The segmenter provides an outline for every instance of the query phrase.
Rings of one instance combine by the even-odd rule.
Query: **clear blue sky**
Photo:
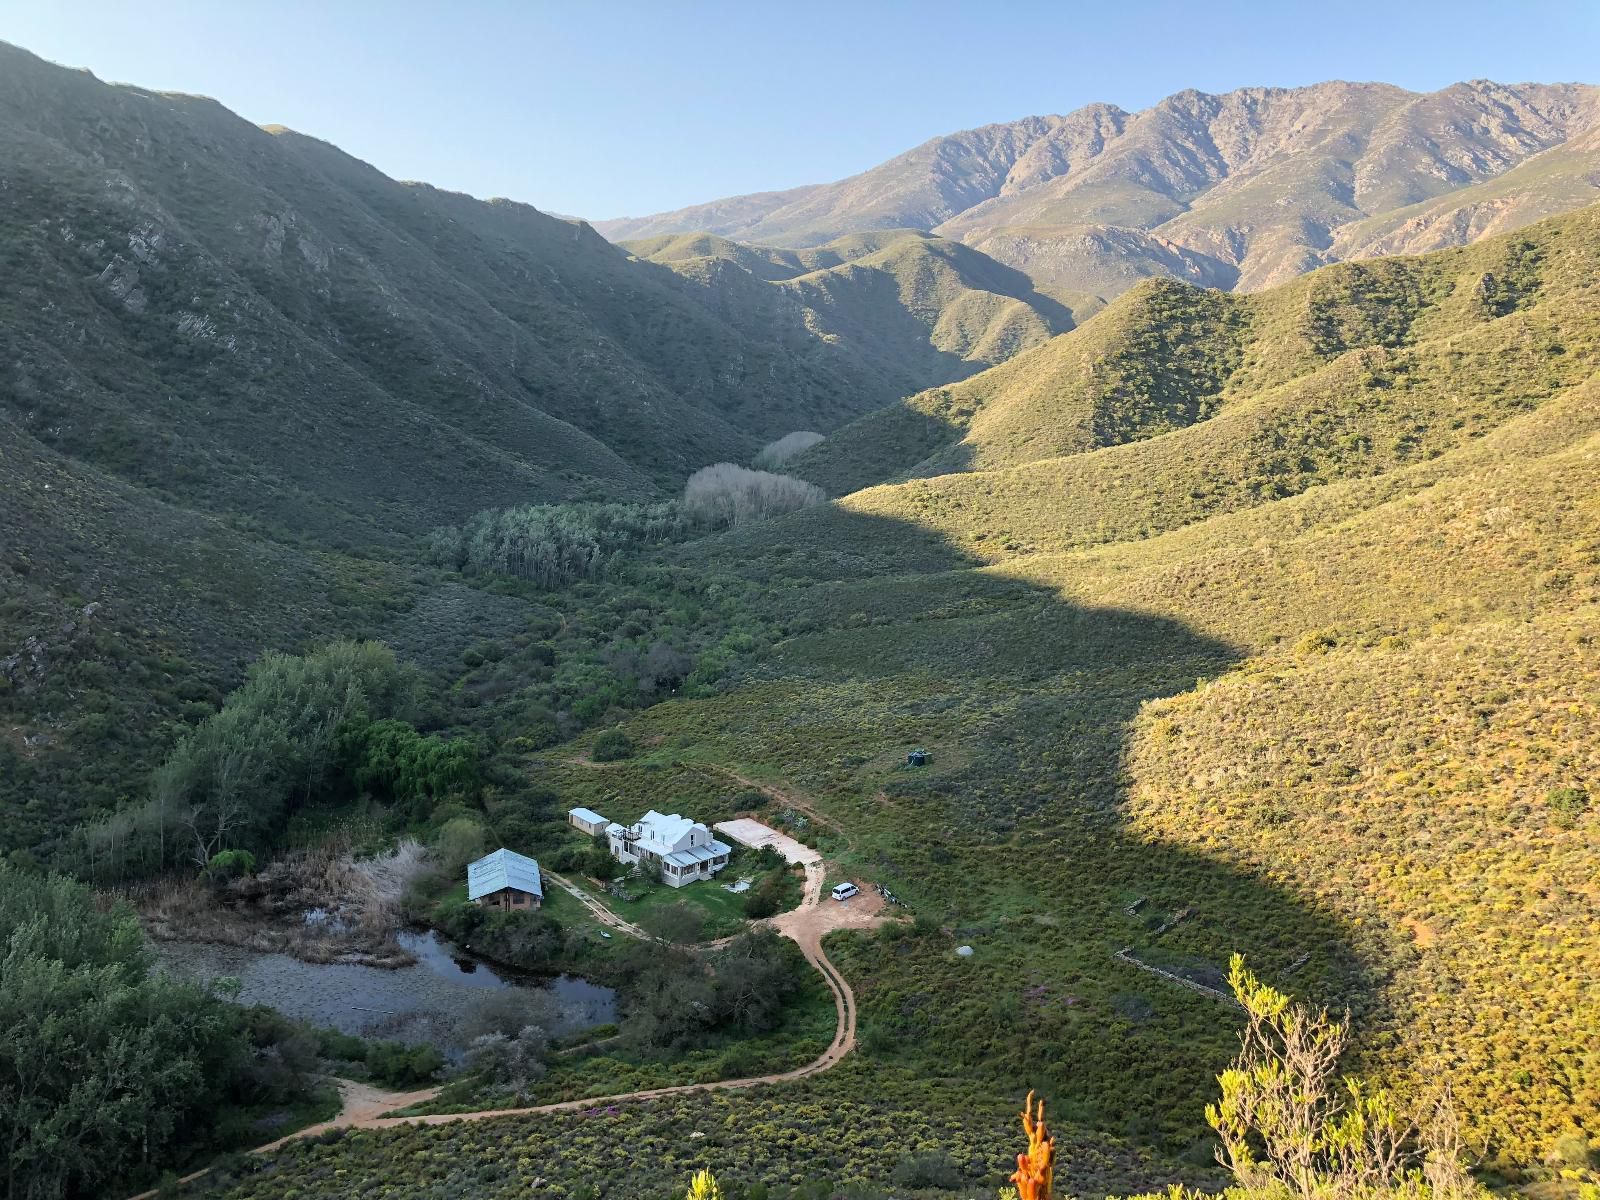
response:
[[[815,0],[673,3],[668,0],[373,2],[366,0],[124,0],[0,0],[0,38],[106,79],[211,95],[254,122],[284,124],[335,143],[392,175],[593,218],[647,213],[732,194],[826,181],[852,174],[940,133],[1104,100],[1134,110],[1188,86],[1216,92],[1246,85],[1299,85],[1331,78],[1382,80],[1425,91],[1462,79],[1600,81],[1600,4],[1593,0],[1384,0],[1212,2],[894,2]]]

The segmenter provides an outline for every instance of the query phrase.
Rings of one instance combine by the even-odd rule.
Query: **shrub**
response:
[[[247,850],[229,849],[218,853],[212,856],[205,869],[206,876],[214,882],[222,882],[236,878],[253,874],[256,866],[255,856]]]
[[[1350,1031],[1347,1023],[1330,1020],[1326,1010],[1312,1011],[1259,981],[1234,954],[1228,981],[1246,1017],[1239,1056],[1218,1078],[1222,1095],[1205,1113],[1223,1143],[1217,1155],[1247,1194],[1302,1197],[1354,1196],[1396,1192],[1424,1177],[1435,1200],[1480,1194],[1459,1162],[1459,1137],[1446,1096],[1440,1100],[1424,1129],[1403,1114],[1388,1091],[1336,1073]]]
[[[630,757],[634,751],[634,744],[627,734],[618,729],[611,729],[603,732],[596,737],[591,757],[598,762],[607,762],[618,761]]]
[[[704,936],[706,917],[704,910],[687,901],[678,901],[659,910],[650,921],[652,930],[671,942],[686,945],[698,942]]]
[[[1551,790],[1547,795],[1546,799],[1558,822],[1570,826],[1588,807],[1589,797],[1585,789],[1577,787],[1562,787]]]
[[[758,920],[776,915],[781,906],[785,881],[784,875],[776,871],[769,874],[754,888],[745,895],[742,906],[744,915],[749,919]]]
[[[916,1151],[903,1156],[890,1173],[890,1182],[899,1187],[922,1189],[929,1188],[953,1190],[961,1187],[965,1181],[963,1175],[949,1154],[937,1150]]]
[[[519,1100],[525,1098],[546,1072],[545,1062],[549,1049],[549,1038],[544,1028],[537,1025],[526,1025],[515,1034],[493,1033],[480,1036],[473,1040],[467,1056],[468,1065],[488,1082],[508,1089]]]
[[[470,816],[460,816],[448,820],[440,830],[435,843],[435,851],[442,869],[449,875],[458,875],[465,865],[482,856],[487,850],[487,832],[480,821]]]
[[[433,1082],[444,1065],[443,1055],[431,1045],[411,1045],[395,1042],[380,1042],[367,1047],[366,1062],[371,1079],[396,1090]]]

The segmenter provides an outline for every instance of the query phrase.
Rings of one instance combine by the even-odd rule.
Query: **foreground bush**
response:
[[[87,888],[63,877],[28,876],[0,863],[0,1163],[0,1193],[17,1200],[106,1195],[110,1186],[156,1164],[171,1162],[187,1148],[214,1142],[232,1107],[267,1089],[286,1100],[301,1081],[269,1069],[285,1058],[280,1046],[255,1063],[243,1013],[200,987],[157,974],[135,916],[124,907],[101,911]]]

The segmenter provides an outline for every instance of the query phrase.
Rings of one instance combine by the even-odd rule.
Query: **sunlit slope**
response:
[[[1361,966],[1338,999],[1359,1009],[1368,1061],[1402,1079],[1448,1079],[1468,1115],[1475,1144],[1515,1162],[1536,1162],[1562,1130],[1600,1116],[1592,1031],[1600,1026],[1600,931],[1592,853],[1600,823],[1600,362],[1596,362],[1596,215],[1590,210],[1481,247],[1379,266],[1381,277],[1335,268],[1258,299],[1249,323],[1222,325],[1233,395],[1208,419],[1142,440],[994,470],[972,470],[869,489],[746,540],[738,552],[785,583],[774,601],[796,630],[774,670],[801,690],[776,693],[812,744],[850,746],[841,797],[906,789],[879,767],[894,738],[933,741],[958,764],[939,786],[947,810],[991,828],[1021,820],[1042,774],[1058,789],[1035,819],[1051,829],[1093,776],[1061,769],[1091,747],[1079,723],[1090,689],[1117,686],[1090,662],[1136,645],[1157,672],[1200,645],[1228,648],[1217,670],[1202,668],[1129,718],[1110,793],[1133,838],[1224,865],[1336,918]],[[1188,952],[1206,959],[1228,935],[1256,955],[1273,922],[1259,897],[1191,895],[1203,914],[1226,905],[1231,927],[1193,932]],[[992,410],[941,411],[921,397],[923,419],[976,422]],[[1022,368],[1022,360],[937,394],[947,398]],[[844,711],[841,679],[866,675],[876,684],[849,692],[859,711]],[[1422,296],[1421,304],[1363,304],[1381,286],[1385,296]],[[1049,346],[1085,340],[1111,313]],[[1111,641],[1097,614],[1124,613]],[[1010,700],[989,677],[1014,681]]]
[[[1134,290],[1088,324],[999,368],[864,417],[798,459],[794,470],[841,491],[873,474],[934,477],[852,496],[848,503],[865,511],[909,514],[966,537],[1007,535],[1017,549],[1044,549],[1137,536],[1344,477],[1377,473],[1448,450],[1582,382],[1600,365],[1600,314],[1593,300],[1600,271],[1600,209],[1592,209],[1473,247],[1428,256],[1333,266],[1272,292],[1244,298],[1154,281]]]
[[[1475,1143],[1524,1163],[1536,1160],[1564,1127],[1594,1121],[1600,1088],[1589,1036],[1600,1024],[1600,995],[1585,985],[1600,969],[1592,848],[1600,830],[1594,783],[1600,765],[1600,379],[1592,378],[1431,458],[1196,519],[1170,532],[1070,553],[1021,555],[989,568],[938,560],[941,539],[924,523],[840,506],[791,519],[781,552],[745,545],[752,569],[783,576],[778,605],[797,631],[776,665],[780,720],[800,723],[809,746],[849,746],[841,806],[883,788],[896,813],[932,811],[917,781],[896,782],[883,768],[895,738],[934,741],[953,772],[934,787],[946,809],[983,828],[1059,829],[1062,808],[1107,795],[1153,857],[1180,850],[1257,879],[1312,910],[1333,914],[1362,966],[1337,998],[1360,1009],[1367,1060],[1400,1078],[1448,1078],[1469,1118]],[[1098,745],[1079,724],[1086,707],[1111,704],[1109,663],[1135,651],[1160,675],[1205,645],[1229,651],[1132,715],[1101,792],[1093,764],[1063,768]],[[1187,952],[1212,962],[1229,936],[1246,952],[1297,958],[1260,895],[1189,894],[1209,926],[1192,931]],[[1114,846],[1105,843],[1076,869],[1116,873]],[[740,744],[759,746],[766,733],[747,729]],[[1325,968],[1327,948],[1303,946]],[[1077,901],[1093,907],[1087,880]]]

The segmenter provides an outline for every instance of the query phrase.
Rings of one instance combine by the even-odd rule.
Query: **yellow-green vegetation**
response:
[[[394,288],[434,298],[392,326],[378,319],[389,278],[335,258],[329,296],[247,268],[229,230],[281,236],[232,214],[221,193],[187,228],[241,265],[237,286],[297,299],[292,329],[340,329],[351,360],[446,448],[419,477],[382,457],[366,465],[426,496],[363,492],[358,503],[325,481],[339,445],[318,422],[335,412],[357,422],[368,384],[335,387],[315,414],[252,407],[238,363],[262,362],[244,330],[238,350],[198,346],[155,393],[172,331],[147,324],[179,314],[182,244],[139,233],[110,296],[62,288],[80,307],[21,327],[30,347],[79,317],[92,354],[29,354],[4,380],[12,409],[68,393],[78,366],[132,357],[129,391],[84,391],[82,425],[0,423],[22,531],[1,557],[7,838],[67,858],[62,830],[87,808],[132,810],[157,795],[156,847],[168,859],[159,797],[140,774],[232,719],[211,714],[254,647],[346,633],[380,637],[428,670],[412,734],[382,720],[372,766],[483,744],[471,787],[356,787],[458,851],[479,835],[542,855],[568,843],[561,813],[579,803],[622,820],[652,807],[710,821],[752,810],[831,856],[830,870],[894,892],[909,918],[830,935],[827,953],[851,982],[859,1045],[844,1065],[779,1092],[686,1096],[614,1112],[357,1134],[273,1156],[236,1195],[589,1195],[680,1191],[693,1169],[711,1168],[730,1200],[808,1196],[835,1185],[950,1194],[999,1181],[995,1130],[1029,1088],[1052,1097],[1061,1185],[1081,1194],[1212,1182],[1213,1133],[1199,1117],[1240,1023],[1226,964],[1242,951],[1263,982],[1350,1008],[1350,1056],[1372,1085],[1413,1099],[1425,1082],[1453,1089],[1467,1155],[1504,1181],[1584,1168],[1600,1123],[1600,931],[1593,848],[1600,839],[1600,209],[1425,258],[1338,266],[1247,297],[1148,281],[1074,331],[836,432],[783,467],[835,492],[838,502],[697,536],[653,530],[646,510],[471,515],[535,468],[501,457],[533,426],[488,428],[485,396],[562,394],[563,460],[614,435],[611,458],[579,458],[530,498],[582,493],[589,480],[640,496],[702,439],[747,457],[763,440],[851,408],[832,352],[823,369],[744,395],[715,370],[734,361],[782,377],[789,350],[742,358],[753,339],[667,268],[597,249],[591,234],[512,207],[408,190],[282,133],[261,152],[327,175],[331,208],[280,234],[321,245],[441,242],[438,256],[395,255]],[[541,1082],[553,1095],[599,1092],[792,1060],[826,1035],[826,996],[799,992],[793,943],[749,939],[750,961],[702,971],[690,951],[567,929],[553,912],[492,916],[460,904],[435,907],[462,942],[525,965],[591,964],[642,979],[623,1025],[647,1055],[605,1047],[555,1065]],[[996,312],[942,291],[963,258],[925,237],[862,237],[834,264],[710,244],[657,249],[743,281],[724,295],[778,297],[808,278],[863,324],[899,313],[911,344],[971,364],[987,354]],[[36,213],[56,192],[31,175],[5,194],[18,275],[82,279],[87,234],[128,238],[99,202],[71,212],[69,240]],[[112,440],[82,442],[112,400],[159,427],[171,420],[170,471],[158,485]],[[579,549],[575,568],[504,572],[491,535]],[[504,332],[531,381],[475,374],[460,338]],[[498,246],[479,282],[502,318],[472,303],[439,264]],[[92,583],[135,556],[117,612],[83,633]],[[298,421],[304,473],[238,456]],[[1213,198],[1234,220],[1274,183],[1313,168],[1317,155]],[[568,396],[552,363],[564,345],[599,346],[600,365]],[[1155,220],[1163,197],[1102,177],[1100,201]],[[85,746],[132,764],[127,778],[45,766]],[[466,521],[431,566],[405,537],[442,521]],[[521,281],[551,272],[589,299],[526,298]],[[674,402],[720,379],[715,421]],[[273,825],[294,781],[267,790],[257,813]],[[766,1004],[756,1023],[734,993],[751,976]],[[706,356],[657,356],[710,337]]]
[[[527,1196],[536,1179],[543,1193],[566,1200],[616,1195],[645,1200],[681,1200],[688,1181],[699,1169],[711,1170],[726,1200],[819,1200],[841,1194],[862,1197],[972,1195],[971,1187],[951,1193],[939,1181],[997,1181],[1011,1168],[1012,1101],[999,1104],[945,1090],[951,1107],[962,1115],[930,1117],[925,1092],[914,1080],[874,1076],[862,1066],[840,1068],[859,1098],[847,1099],[810,1081],[748,1092],[691,1096],[527,1117],[336,1135],[290,1144],[267,1161],[238,1164],[237,1177],[217,1189],[232,1200],[332,1198],[357,1180],[365,1192],[391,1200],[413,1196],[506,1198]],[[1072,1163],[1085,1191],[1098,1195],[1134,1191],[1153,1166],[1147,1156],[1112,1141],[1063,1130],[1058,1136],[1060,1159]],[[893,1085],[901,1098],[883,1097],[884,1085]]]
[[[869,492],[850,501],[865,511],[910,517],[985,544],[980,550],[1037,549],[1137,538],[1198,517],[1435,456],[1588,379],[1600,349],[1591,315],[1596,219],[1587,214],[1540,227],[1537,237],[1513,237],[1423,258],[1340,265],[1255,297],[1205,292],[1158,280],[1141,285],[1084,326],[989,372],[869,415],[793,461],[788,469],[839,493],[894,476],[936,476],[914,488]],[[1175,430],[1155,447],[1124,446]],[[1121,446],[1116,454],[1086,455],[1083,451]]]

